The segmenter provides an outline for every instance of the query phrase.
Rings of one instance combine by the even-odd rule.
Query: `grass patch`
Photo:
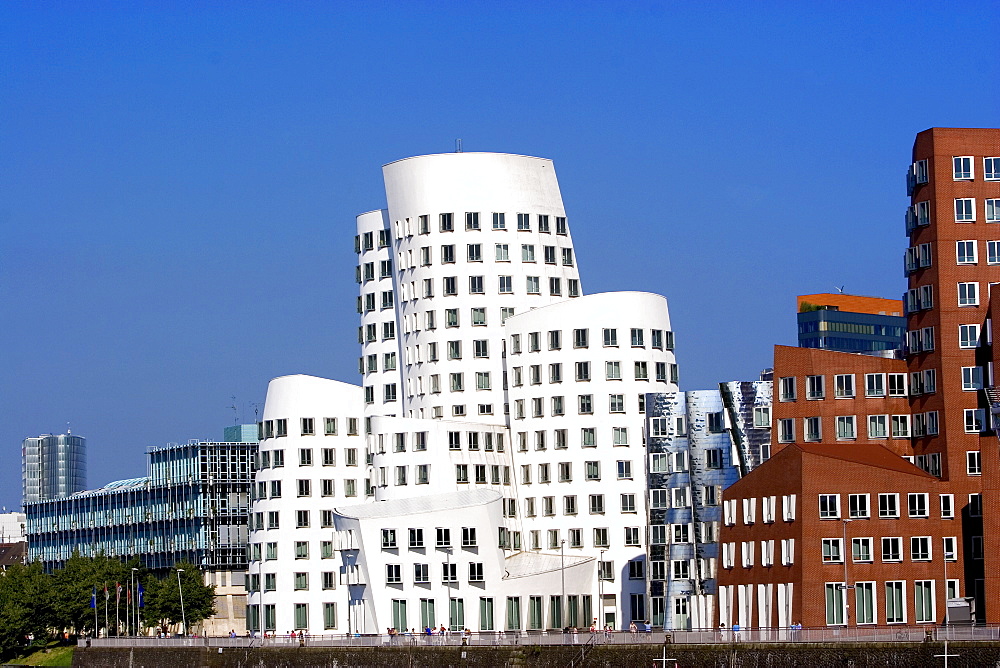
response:
[[[11,660],[8,664],[34,666],[72,666],[73,654],[75,646],[57,645],[53,644],[46,648],[38,650],[22,658]]]

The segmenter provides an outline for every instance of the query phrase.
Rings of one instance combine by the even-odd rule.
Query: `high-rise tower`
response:
[[[46,434],[39,437],[26,438],[22,444],[22,470],[23,504],[66,497],[75,492],[86,489],[86,441],[84,437],[69,434],[57,435]]]

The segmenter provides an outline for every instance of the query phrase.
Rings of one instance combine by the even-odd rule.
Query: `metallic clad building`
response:
[[[86,438],[69,434],[57,435],[46,434],[39,437],[26,438],[22,444],[22,480],[23,492],[22,499],[24,504],[53,499],[63,498],[86,488]]]

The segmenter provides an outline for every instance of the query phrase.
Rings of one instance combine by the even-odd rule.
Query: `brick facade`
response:
[[[904,260],[907,329],[905,359],[899,360],[778,346],[775,350],[774,457],[724,493],[724,503],[796,493],[803,499],[801,523],[725,527],[722,540],[737,544],[792,537],[804,544],[798,565],[720,569],[720,615],[727,624],[724,608],[747,616],[745,599],[752,594],[754,602],[772,600],[775,606],[785,605],[784,618],[772,613],[749,623],[782,624],[790,615],[806,625],[844,624],[828,615],[826,596],[844,590],[828,590],[827,583],[843,582],[844,574],[823,561],[822,540],[837,537],[831,522],[816,516],[818,495],[870,494],[875,512],[878,494],[898,494],[902,505],[909,494],[929,494],[931,517],[863,520],[872,539],[930,537],[931,558],[849,563],[849,581],[873,581],[875,621],[884,624],[888,615],[886,582],[904,582],[905,623],[943,621],[944,546],[949,551],[948,578],[958,580],[947,595],[975,598],[978,620],[1000,624],[1000,605],[986,606],[1000,598],[1000,520],[994,511],[1000,507],[1000,458],[989,397],[995,367],[992,342],[1000,331],[990,313],[1000,308],[1000,302],[991,304],[993,288],[1000,285],[1000,129],[933,128],[917,134],[906,179],[911,203],[906,212],[907,247]],[[885,397],[870,395],[865,378],[870,374],[895,375]],[[853,375],[855,397],[837,397],[837,375]],[[893,416],[908,417],[910,435],[893,434]],[[778,594],[760,586],[791,584],[792,594],[780,602]],[[805,426],[808,418],[818,418],[819,429],[806,442]],[[881,437],[879,415],[890,415],[887,437]],[[854,439],[844,435],[847,416],[854,416]],[[782,385],[782,378],[794,378],[794,398]],[[860,524],[847,523],[848,542]],[[953,504],[942,518],[941,498]],[[725,602],[729,585],[737,595]],[[856,625],[857,615],[849,615],[845,623]],[[873,425],[879,437],[873,439],[868,426]],[[791,423],[794,433],[781,433]],[[934,595],[933,606],[924,597]]]

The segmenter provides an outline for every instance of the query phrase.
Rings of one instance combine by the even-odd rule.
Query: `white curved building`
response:
[[[646,393],[675,393],[677,374],[666,299],[638,291],[582,296],[576,257],[551,160],[506,154],[456,153],[407,158],[384,166],[387,208],[357,216],[358,296],[361,387],[301,375],[272,380],[265,408],[251,543],[249,628],[267,632],[303,629],[310,633],[373,632],[444,624],[452,629],[525,630],[610,624],[619,628],[648,619],[645,577],[647,499],[643,412]],[[336,435],[322,431],[328,417],[340,420]],[[357,434],[349,434],[344,423],[354,417]],[[336,462],[319,464],[330,448]],[[275,466],[275,452],[284,451],[283,466]],[[312,450],[312,464],[303,464],[303,452]],[[346,450],[358,453],[349,465]]]

